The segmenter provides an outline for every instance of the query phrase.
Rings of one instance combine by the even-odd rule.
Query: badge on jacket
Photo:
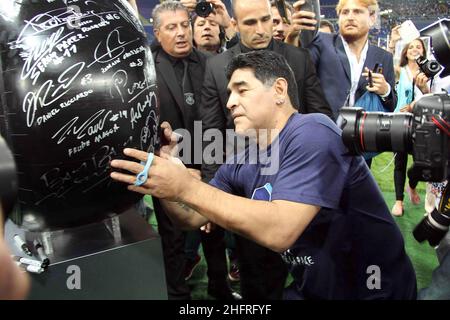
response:
[[[194,105],[195,102],[194,95],[193,93],[185,93],[184,96],[185,96],[185,100],[186,104],[190,106]]]

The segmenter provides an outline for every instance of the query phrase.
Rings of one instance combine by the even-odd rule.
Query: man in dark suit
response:
[[[304,113],[321,112],[331,117],[332,113],[330,107],[326,101],[313,65],[306,49],[300,49],[272,39],[272,30],[273,24],[270,4],[268,0],[234,0],[233,5],[234,17],[236,21],[236,28],[240,35],[240,42],[225,52],[208,60],[205,75],[202,97],[202,102],[199,109],[199,116],[202,120],[203,130],[214,129],[224,130],[234,128],[233,120],[226,106],[228,98],[227,89],[228,82],[225,73],[226,67],[233,57],[239,53],[263,49],[272,50],[282,55],[286,58],[294,72],[298,88],[299,104],[299,112]],[[241,281],[241,292],[244,299],[281,299],[287,271],[279,255],[237,235],[236,240],[236,248],[240,265]],[[202,178],[208,182],[213,176],[218,166],[202,164]]]
[[[168,121],[174,129],[186,129],[185,133],[193,134],[195,115],[195,109],[199,101],[201,87],[199,79],[203,79],[206,56],[192,48],[192,31],[188,12],[179,2],[169,1],[155,7],[153,11],[154,31],[158,44],[153,47],[153,56],[156,71],[160,112],[160,122]],[[164,255],[169,299],[190,299],[190,290],[184,278],[185,261],[184,248],[184,234],[179,228],[175,227],[164,211],[158,199],[154,198],[155,213],[158,221],[158,230],[161,236]],[[193,157],[184,162],[190,167],[200,169],[199,166],[195,167]],[[185,75],[185,67],[186,63],[188,71]]]
[[[155,7],[153,14],[155,36],[159,44],[153,44],[153,55],[157,77],[160,111],[160,122],[168,121],[172,127],[183,135],[183,141],[190,142],[191,150],[183,150],[182,158],[186,166],[196,171],[200,179],[200,163],[195,164],[193,137],[194,139],[194,121],[197,120],[196,111],[200,102],[203,79],[207,56],[193,47],[192,34],[192,29],[187,9],[177,1],[167,1]],[[169,298],[178,299],[189,299],[189,290],[185,280],[185,269],[186,261],[184,253],[185,236],[183,232],[174,226],[166,214],[158,199],[154,198],[155,211],[158,222],[158,228],[162,238],[169,294]],[[208,293],[217,299],[228,300],[238,298],[230,288],[226,279],[227,271],[225,256],[225,248],[224,244],[222,250],[209,250],[208,271],[209,278]]]
[[[393,111],[396,104],[396,95],[394,90],[395,78],[392,55],[386,51],[369,43],[368,38],[370,28],[375,24],[376,14],[378,5],[376,0],[361,1],[353,0],[340,0],[336,8],[339,18],[339,34],[333,34],[319,33],[308,47],[324,90],[326,98],[332,108],[334,116],[336,119],[342,106],[352,106],[367,90],[378,94],[384,107],[387,111]],[[316,23],[312,12],[298,10],[305,1],[301,0],[294,3],[296,11],[293,16],[293,21],[297,21],[297,28],[306,30]],[[368,69],[373,71],[373,87],[368,86]],[[378,70],[373,70],[377,64],[382,68]]]
[[[284,56],[288,61],[295,74],[297,82],[300,102],[299,113],[322,113],[331,116],[331,109],[323,97],[323,92],[307,51],[273,40],[272,35],[272,28],[273,24],[269,0],[254,0],[244,1],[238,0],[233,2],[233,10],[235,15],[236,27],[240,35],[240,42],[225,52],[208,60],[205,77],[202,101],[200,108],[204,129],[211,128],[233,128],[233,122],[229,112],[226,108],[228,97],[226,89],[227,81],[224,71],[231,58],[240,53],[254,50],[265,49],[274,51]]]

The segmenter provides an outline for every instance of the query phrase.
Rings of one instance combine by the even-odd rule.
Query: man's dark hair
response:
[[[285,58],[281,55],[275,52],[266,50],[258,50],[240,54],[234,57],[233,58],[228,65],[226,74],[229,81],[234,71],[244,68],[249,68],[253,70],[255,78],[262,82],[265,86],[271,86],[277,78],[284,78],[288,84],[288,95],[291,102],[292,106],[298,109],[299,105],[299,100],[296,80],[293,72]]]
[[[411,43],[411,42],[416,41],[416,40],[420,42],[423,50],[422,54],[426,59],[427,51],[424,41],[420,38],[418,38],[405,45],[401,52],[399,65],[402,67],[406,66],[408,63],[407,52]]]
[[[225,31],[223,27],[219,25],[219,36],[220,44],[219,42],[220,49],[224,47],[226,41],[225,36]],[[199,16],[194,12],[195,13],[191,13],[190,17],[193,34],[194,36],[195,30],[195,23],[197,19]],[[195,40],[193,36],[193,44],[197,49],[197,43],[196,45]]]
[[[290,11],[291,15],[292,14],[294,13],[294,9],[292,5],[292,4],[288,3],[290,2],[285,2],[286,9]],[[274,7],[278,9],[277,4],[276,6],[276,2],[277,1],[273,0],[271,2],[270,0],[271,7]]]
[[[323,18],[320,22],[319,28],[326,27],[328,27],[332,33],[335,33],[335,29],[333,24],[328,20],[324,19]]]

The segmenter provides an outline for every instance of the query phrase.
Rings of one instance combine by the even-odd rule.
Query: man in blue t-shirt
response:
[[[251,161],[250,147],[220,167],[210,185],[195,179],[184,166],[178,164],[167,154],[168,148],[155,157],[148,173],[148,180],[141,186],[129,186],[130,190],[159,197],[171,213],[174,220],[184,226],[199,227],[210,221],[250,239],[261,245],[280,253],[290,268],[294,281],[286,291],[286,299],[416,299],[416,280],[412,265],[405,252],[402,236],[392,217],[375,182],[362,158],[350,156],[341,140],[340,131],[331,120],[320,114],[300,115],[296,110],[298,99],[294,76],[284,58],[271,51],[258,51],[236,56],[228,67],[230,97],[227,105],[233,117],[237,133],[242,135],[252,133],[263,156],[256,163]],[[138,174],[144,166],[133,161],[113,160],[111,166]],[[130,184],[137,182],[134,175],[112,172],[111,178]],[[141,161],[148,161],[148,153],[126,148],[125,154]],[[164,123],[166,137],[171,137],[170,127]]]

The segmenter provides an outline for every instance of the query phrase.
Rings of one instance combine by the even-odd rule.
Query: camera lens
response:
[[[431,61],[429,64],[429,69],[432,73],[436,74],[440,71],[441,67],[436,61]]]
[[[438,212],[439,211],[435,210],[428,215],[417,225],[413,231],[414,238],[419,242],[428,241],[431,246],[435,246],[439,244],[442,239],[446,234],[449,228],[450,222],[450,218],[447,216]]]
[[[363,108],[341,108],[341,116],[343,117],[342,130],[342,138],[344,143],[352,154],[360,154],[364,152],[381,152],[385,151],[408,152],[412,151],[411,137],[413,118],[411,114],[401,113],[365,112]]]
[[[210,15],[213,11],[213,7],[211,3],[204,1],[200,1],[196,6],[195,11],[198,16],[205,18]]]
[[[442,67],[437,61],[433,60],[430,61],[424,57],[421,56],[416,59],[417,64],[418,64],[420,69],[428,78],[432,78],[441,71]]]

